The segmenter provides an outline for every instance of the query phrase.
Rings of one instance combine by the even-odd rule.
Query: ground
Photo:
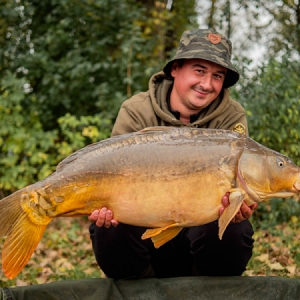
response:
[[[47,229],[40,243],[26,266],[15,279],[10,280],[0,273],[0,287],[7,287],[22,286],[34,284],[41,284],[61,280],[105,277],[95,261],[89,236],[88,227],[90,223],[86,217],[82,218],[59,218],[53,221]],[[243,276],[277,276],[295,278],[300,278],[300,253],[298,252],[300,241],[300,228],[297,228],[298,218],[294,217],[287,223],[282,224],[266,230],[257,230],[254,237],[255,243],[253,255]],[[0,252],[2,252],[4,238],[0,238]]]

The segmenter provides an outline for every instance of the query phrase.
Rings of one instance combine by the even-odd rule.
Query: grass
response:
[[[0,272],[0,287],[9,287],[48,283],[53,281],[89,278],[95,278],[104,277],[103,272],[99,268],[95,260],[88,231],[88,227],[90,223],[86,218],[60,218],[53,221],[47,229],[41,241],[28,263],[18,276],[11,281]],[[292,217],[289,222],[266,229],[256,230],[254,238],[255,240],[253,255],[243,276],[277,276],[293,278],[300,278],[300,254],[298,250],[300,242],[300,228],[297,227],[298,221],[298,217]],[[0,239],[0,251],[1,253],[4,239]]]

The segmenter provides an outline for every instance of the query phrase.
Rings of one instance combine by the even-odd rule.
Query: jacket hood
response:
[[[181,125],[183,124],[180,120],[176,119],[174,115],[169,111],[167,100],[169,91],[172,87],[174,81],[168,77],[164,72],[160,72],[151,76],[149,83],[149,90],[150,96],[154,111],[160,118],[166,122],[171,123],[175,125]],[[209,106],[203,109],[200,113],[199,117],[196,121],[191,124],[184,124],[188,126],[200,127],[205,124],[221,115],[230,105],[230,94],[229,89],[223,89],[217,99],[212,102]]]

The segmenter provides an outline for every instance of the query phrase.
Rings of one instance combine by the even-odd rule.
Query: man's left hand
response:
[[[230,222],[234,223],[238,223],[242,221],[250,218],[255,210],[257,209],[258,205],[259,204],[254,204],[250,206],[249,206],[244,202],[243,202],[240,208],[240,209]],[[223,206],[224,207],[220,208],[219,214],[221,215],[226,208],[230,203],[229,201],[229,197],[230,193],[228,192],[221,199]]]

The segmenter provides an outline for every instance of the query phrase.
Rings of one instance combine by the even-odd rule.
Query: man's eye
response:
[[[216,74],[215,77],[219,79],[222,79],[224,77],[222,75]]]

